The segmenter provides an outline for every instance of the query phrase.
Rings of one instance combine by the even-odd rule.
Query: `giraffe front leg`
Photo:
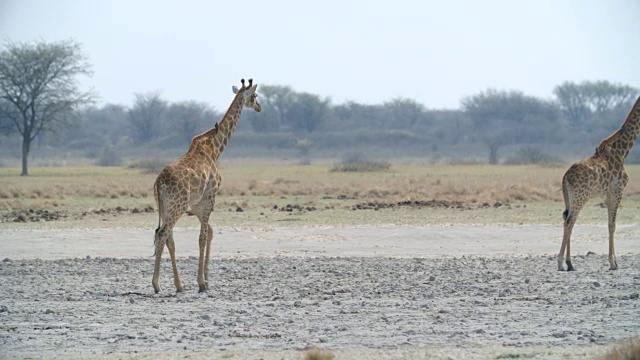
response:
[[[204,266],[205,287],[207,291],[209,288],[209,271],[210,257],[211,245],[213,237],[213,230],[211,226],[207,224],[208,228],[207,238],[206,249],[206,254]]]
[[[607,199],[608,217],[608,224],[609,246],[609,251],[608,258],[610,266],[610,270],[618,270],[617,258],[616,260],[614,241],[614,235],[616,228],[616,224],[617,210],[619,206],[621,199],[621,190],[619,194],[615,194]]]

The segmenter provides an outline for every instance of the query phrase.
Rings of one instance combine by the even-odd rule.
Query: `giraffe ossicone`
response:
[[[242,78],[242,88],[232,87],[233,93],[236,94],[227,111],[220,121],[215,123],[214,127],[194,137],[186,154],[168,165],[160,172],[154,184],[154,195],[159,214],[159,223],[155,233],[154,242],[156,251],[152,284],[156,293],[160,292],[159,277],[161,258],[165,245],[170,253],[176,291],[184,291],[178,274],[175,255],[175,243],[173,237],[173,228],[181,216],[190,208],[200,222],[198,275],[197,280],[200,292],[207,291],[211,244],[213,237],[213,230],[208,222],[215,203],[215,197],[222,180],[216,161],[225,148],[237,126],[242,110],[248,107],[260,113],[261,107],[257,100],[257,84],[253,85],[250,79],[248,87]]]

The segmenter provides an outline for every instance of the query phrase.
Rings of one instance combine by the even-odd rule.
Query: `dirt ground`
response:
[[[618,271],[608,271],[606,225],[577,225],[572,245],[576,272],[557,272],[555,254],[559,248],[562,229],[559,225],[450,225],[444,226],[389,226],[218,228],[214,239],[209,293],[198,294],[196,282],[198,229],[190,228],[175,229],[180,275],[187,291],[176,295],[166,251],[161,274],[162,293],[152,293],[152,230],[126,229],[62,230],[0,230],[0,358],[76,358],[303,359],[308,348],[324,348],[339,359],[507,359],[511,358],[584,359],[604,353],[616,342],[640,335],[640,225],[619,226],[617,233]]]

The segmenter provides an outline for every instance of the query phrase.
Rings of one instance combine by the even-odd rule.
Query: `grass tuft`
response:
[[[330,360],[334,359],[335,356],[330,352],[322,349],[316,349],[311,349],[307,351],[306,351],[304,359],[307,360]]]
[[[617,346],[602,357],[602,360],[640,360],[640,338],[634,338],[628,340]]]

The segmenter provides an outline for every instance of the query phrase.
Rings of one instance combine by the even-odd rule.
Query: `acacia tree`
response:
[[[0,53],[0,117],[11,124],[6,133],[18,133],[22,138],[22,176],[28,175],[28,158],[32,141],[45,131],[54,131],[69,124],[81,106],[91,102],[94,97],[93,93],[80,91],[76,78],[80,75],[92,76],[91,66],[82,51],[80,44],[72,40],[58,42],[46,43],[42,41],[34,43],[8,42]]]
[[[388,113],[387,126],[391,125],[390,127],[394,129],[399,128],[403,128],[408,129],[420,124],[425,125],[428,121],[427,114],[424,105],[421,104],[412,99],[406,98],[396,98],[382,104]]]
[[[294,94],[292,102],[285,118],[287,125],[295,132],[301,131],[310,133],[319,129],[327,122],[330,112],[330,100],[327,98],[324,99],[317,95],[303,92]]]
[[[573,125],[583,125],[589,118],[595,114],[601,114],[613,110],[619,106],[633,101],[640,94],[640,90],[624,84],[614,84],[607,81],[584,81],[578,84],[571,82],[565,82],[555,87],[553,91],[559,105],[567,117]]]
[[[463,110],[469,117],[476,136],[489,148],[489,164],[498,164],[498,152],[501,147],[514,143],[529,143],[538,139],[553,136],[554,131],[557,127],[558,116],[556,108],[553,104],[535,97],[526,95],[519,91],[499,91],[492,88],[475,95],[463,98],[461,102]]]
[[[274,85],[270,85],[262,84],[259,90],[259,100],[263,110],[259,114],[255,112],[243,112],[241,116],[246,117],[256,132],[276,132],[281,130],[281,128],[285,123],[293,101],[295,92],[290,86]]]
[[[185,101],[172,104],[167,108],[166,115],[167,121],[173,134],[172,139],[175,144],[181,146],[189,145],[193,137],[202,132],[214,126],[216,120],[223,116],[218,114],[207,103],[192,101]]]

